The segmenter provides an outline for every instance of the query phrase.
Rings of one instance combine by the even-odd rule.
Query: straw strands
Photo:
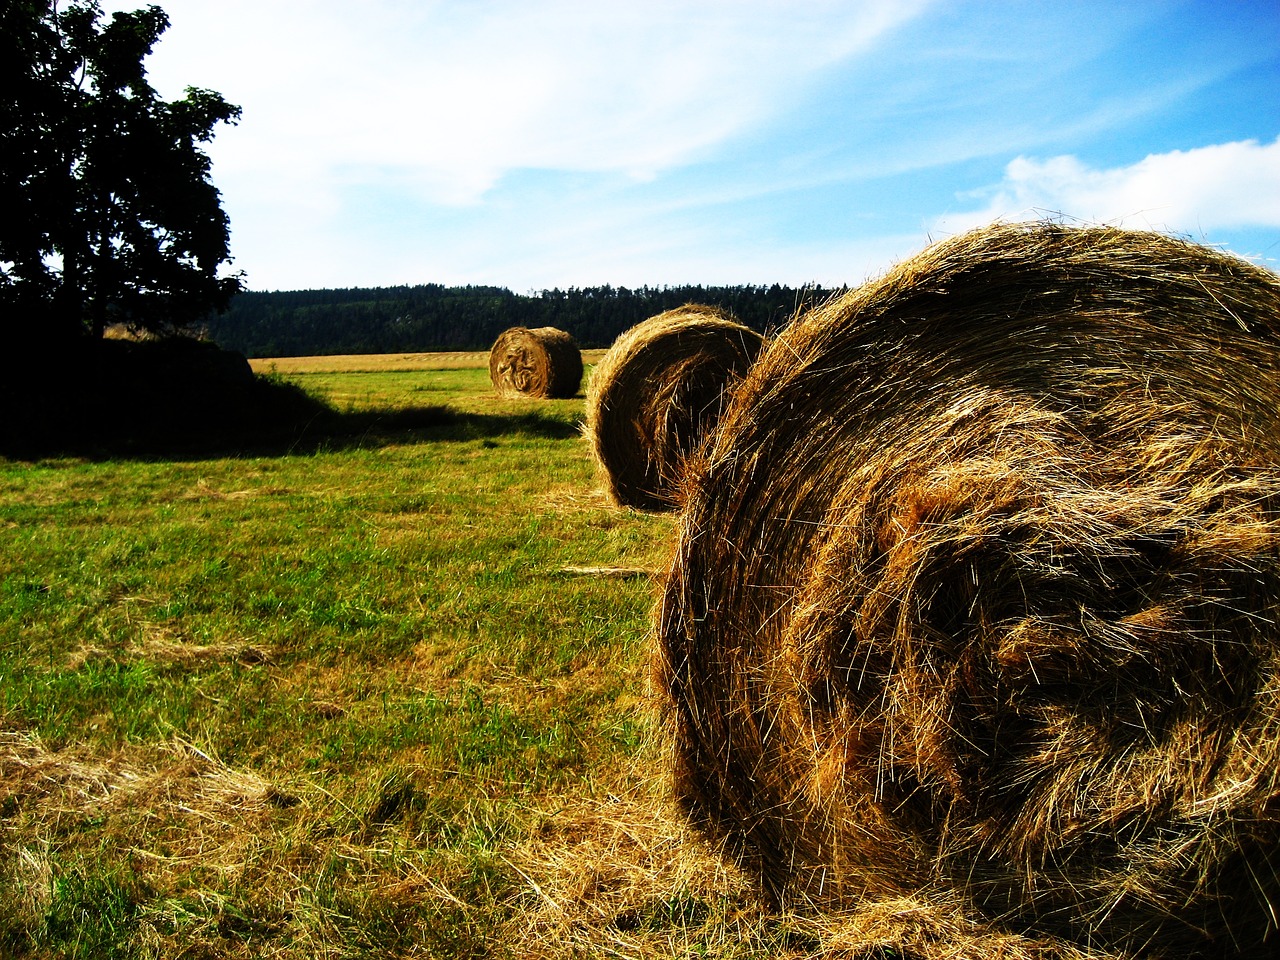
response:
[[[618,505],[656,511],[675,509],[684,462],[720,416],[726,392],[755,359],[763,344],[762,336],[715,307],[691,304],[649,318],[621,335],[592,373],[587,392],[587,434],[611,499]]]
[[[513,327],[500,334],[491,348],[489,362],[491,380],[496,391],[501,397],[523,397],[540,399],[573,397],[579,390],[583,373],[582,353],[571,335],[554,327],[529,328]]]
[[[550,809],[535,810],[532,828],[510,850],[506,863],[524,881],[526,908],[513,912],[504,942],[518,943],[520,958],[710,956],[732,959],[764,956],[769,937],[750,882],[713,852],[667,802],[655,781],[636,772],[630,787],[619,794],[558,800]]]
[[[1042,224],[993,226],[934,245],[886,275],[798,319],[769,345],[734,394],[714,437],[691,462],[677,554],[665,586],[657,627],[679,796],[697,821],[728,843],[777,903],[835,912],[915,896],[989,932],[1030,938],[1006,956],[1028,957],[1080,950],[1163,956],[1272,956],[1280,888],[1280,284],[1272,273],[1193,244],[1153,234]],[[910,945],[913,957],[969,956],[946,939]]]

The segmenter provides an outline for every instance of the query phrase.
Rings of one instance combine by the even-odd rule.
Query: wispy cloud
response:
[[[149,61],[153,82],[168,97],[190,84],[216,89],[245,110],[239,127],[221,130],[209,149],[232,227],[232,249],[255,289],[435,281],[493,283],[524,289],[600,283],[857,282],[937,235],[985,221],[1056,213],[1199,235],[1233,222],[1255,232],[1246,241],[1267,253],[1275,249],[1277,189],[1274,97],[1276,12],[1193,0],[1028,5],[1020,0],[669,0],[622,4],[575,0],[158,0],[174,22]],[[102,0],[107,11],[137,7],[145,0]],[[1125,167],[1115,158],[1148,158]]]
[[[926,6],[925,0],[707,0],[697,3],[663,0],[630,5],[574,0],[409,3],[288,2],[168,0],[173,27],[152,60],[154,78],[208,76],[204,84],[246,104],[242,128],[214,149],[225,169],[287,169],[310,188],[340,185],[344,178],[388,177],[411,183],[430,201],[473,203],[513,168],[621,172],[641,180],[711,152],[727,138],[793,103],[816,72],[863,49]]]
[[[981,207],[940,218],[934,228],[951,233],[998,219],[1013,220],[1056,214],[1079,220],[1166,231],[1200,237],[1208,231],[1257,227],[1280,228],[1280,138],[1266,145],[1249,140],[1150,155],[1133,165],[1096,170],[1070,154],[1042,160],[1019,156],[1006,166],[1004,179],[995,187],[972,196],[987,200]]]

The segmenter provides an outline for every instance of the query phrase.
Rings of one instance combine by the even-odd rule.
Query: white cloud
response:
[[[386,175],[411,183],[424,198],[437,202],[475,202],[510,169],[531,168],[620,173],[643,179],[701,157],[725,140],[798,101],[807,81],[827,66],[866,48],[884,32],[919,13],[926,0],[700,0],[619,4],[585,0],[490,0],[486,2],[385,0],[355,4],[342,0],[223,0],[169,0],[164,4],[173,24],[148,63],[160,92],[175,96],[186,83],[212,87],[245,108],[240,129],[219,135],[211,150],[222,172],[250,171],[273,178],[275,190],[336,188],[345,177]],[[133,8],[137,0],[117,0],[108,9]]]
[[[1069,154],[1044,160],[1019,157],[1007,164],[1003,181],[989,193],[987,204],[979,209],[947,215],[935,222],[934,230],[952,233],[997,220],[1020,220],[1058,214],[1070,219],[1199,236],[1209,231],[1257,227],[1280,228],[1280,138],[1268,145],[1249,140],[1150,155],[1131,166],[1095,170]]]
[[[209,87],[244,109],[239,126],[220,129],[208,150],[233,228],[232,247],[254,286],[327,285],[346,277],[375,283],[389,274],[420,276],[428,262],[433,273],[468,271],[457,254],[478,242],[496,251],[512,246],[511,234],[530,234],[537,202],[493,192],[515,170],[546,170],[606,176],[601,182],[649,181],[685,164],[714,159],[724,145],[801,106],[833,66],[872,48],[877,40],[936,0],[649,0],[628,4],[581,0],[244,0],[160,0],[172,23],[147,61],[152,82],[164,97],[178,97],[186,85]],[[434,204],[508,211],[501,228],[490,216],[485,239],[438,238],[429,212]],[[140,0],[103,0],[107,12],[136,9]],[[371,232],[352,231],[352,224],[381,221]],[[423,213],[420,227],[409,222],[409,210]],[[400,210],[387,213],[388,198],[400,198]],[[492,272],[504,283],[510,266]]]
[[[1107,170],[1078,160],[1101,141],[1140,157],[1131,117],[1157,116],[1170,101],[1200,103],[1199,91],[1243,69],[1229,57],[1213,57],[1134,84],[1105,78],[1065,105],[1057,93],[1087,70],[1095,79],[1101,50],[1122,50],[1134,24],[1091,46],[1057,19],[1028,18],[1016,3],[985,18],[928,0],[534,0],[159,0],[173,22],[148,62],[154,84],[169,98],[189,84],[215,89],[245,110],[239,127],[219,130],[209,150],[233,229],[232,248],[255,289],[409,282],[494,282],[520,289],[575,283],[853,282],[924,245],[925,238],[996,219],[1021,219],[1049,214],[1199,234],[1223,224],[1280,224],[1277,145],[1248,141],[1152,156],[1132,166]],[[951,218],[921,219],[956,195],[946,176],[1014,155],[1002,178],[985,191],[958,196]],[[1085,57],[1045,56],[1042,35]],[[1174,127],[1164,134],[1185,143],[1208,142],[1192,130]],[[102,0],[107,10],[134,9],[143,0]],[[1046,62],[1057,66],[1052,84],[1042,78]],[[1159,18],[1140,9],[1137,23]]]

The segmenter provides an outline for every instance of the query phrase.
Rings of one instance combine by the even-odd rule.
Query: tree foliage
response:
[[[10,323],[64,337],[101,334],[108,325],[122,323],[136,329],[159,331],[189,327],[224,309],[241,285],[240,275],[225,272],[229,260],[229,224],[210,176],[210,160],[202,148],[220,123],[235,123],[241,112],[215,92],[189,87],[182,99],[166,103],[149,84],[143,62],[170,22],[159,6],[114,14],[106,21],[96,0],[0,0],[0,80],[6,93],[0,111],[0,314]]]
[[[721,307],[761,333],[786,324],[799,310],[825,299],[837,291],[815,287],[794,288],[778,285],[626,287],[604,286],[547,290],[520,296],[503,287],[426,284],[413,286],[240,293],[227,312],[210,323],[209,332],[219,344],[254,357],[489,349],[499,334],[507,328],[553,326],[569,332],[582,347],[607,347],[623,331],[657,313],[692,302]]]

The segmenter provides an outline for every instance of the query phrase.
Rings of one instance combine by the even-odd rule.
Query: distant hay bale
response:
[[[529,328],[513,327],[500,334],[490,350],[489,367],[492,383],[499,396],[546,399],[574,397],[579,390],[583,373],[581,351],[571,335],[554,327]]]
[[[667,693],[678,795],[696,820],[726,841],[777,902],[828,912],[915,895],[954,905],[986,929],[1129,956],[1273,956],[1280,884],[1280,280],[1268,271],[1190,243],[1154,234],[1039,224],[994,226],[937,244],[878,279],[798,319],[765,350],[736,391],[711,443],[691,462],[678,548],[659,609],[659,675]]]
[[[655,511],[674,509],[682,464],[720,416],[726,388],[744,373],[761,350],[763,339],[759,333],[737,322],[729,313],[713,307],[691,304],[650,318],[622,334],[594,370],[587,389],[587,434],[612,500],[620,505]]]

